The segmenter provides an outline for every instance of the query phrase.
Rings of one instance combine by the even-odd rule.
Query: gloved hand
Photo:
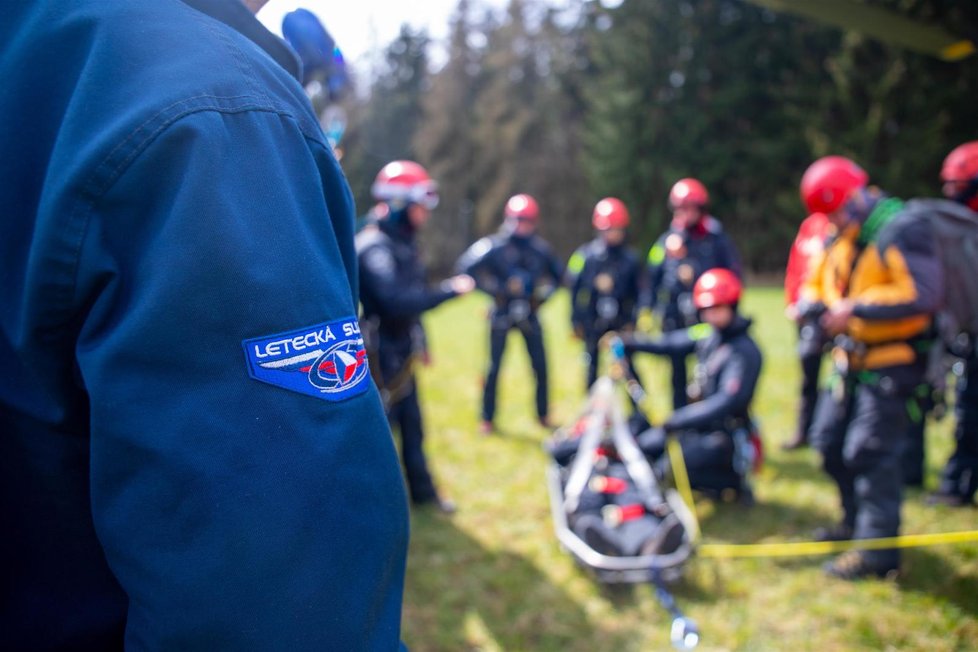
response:
[[[638,435],[636,439],[639,447],[645,455],[651,458],[656,458],[662,455],[665,450],[666,442],[666,430],[660,426],[653,426]]]
[[[634,351],[634,344],[636,340],[636,336],[634,332],[619,332],[616,339],[620,342],[623,349],[623,353],[628,354]]]

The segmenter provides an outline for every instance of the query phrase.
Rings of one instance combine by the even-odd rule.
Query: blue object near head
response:
[[[282,25],[283,37],[298,54],[303,66],[303,84],[307,83],[318,75],[329,76],[333,64],[336,47],[334,40],[316,16],[307,9],[299,8],[285,15]]]
[[[345,91],[349,83],[349,79],[343,54],[337,45],[333,50],[332,62],[327,79],[327,86],[331,98],[336,99]]]

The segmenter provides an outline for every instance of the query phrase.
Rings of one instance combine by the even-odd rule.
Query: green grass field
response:
[[[471,296],[447,303],[425,316],[433,360],[420,377],[429,459],[443,492],[459,502],[459,512],[450,518],[427,509],[413,512],[402,637],[413,651],[536,650],[593,651],[669,650],[669,617],[647,586],[601,585],[562,550],[554,536],[545,481],[546,457],[540,444],[549,433],[536,424],[532,395],[532,374],[521,338],[511,334],[499,387],[498,434],[487,438],[477,433],[482,376],[487,358],[486,298]],[[820,568],[826,557],[730,560],[692,558],[674,592],[682,610],[700,626],[702,650],[978,650],[978,544],[960,544],[906,550],[903,576],[897,581],[840,582],[824,577]],[[756,481],[757,506],[697,504],[705,543],[805,541],[813,528],[839,518],[836,493],[811,450],[783,453],[778,446],[792,431],[798,383],[793,327],[783,318],[780,289],[751,289],[743,303],[743,311],[756,319],[753,332],[766,357],[755,408],[766,444],[767,464]],[[552,416],[560,424],[576,416],[584,395],[580,344],[569,336],[567,293],[560,293],[542,309],[550,371]],[[904,534],[978,529],[978,510],[926,507],[920,491],[909,491],[904,507]],[[669,408],[666,363],[645,355],[638,366],[652,394],[654,422],[660,422]],[[935,486],[939,470],[951,449],[950,418],[928,427],[928,487]]]

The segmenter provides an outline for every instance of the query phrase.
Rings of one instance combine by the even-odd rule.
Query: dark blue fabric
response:
[[[739,256],[733,243],[716,219],[708,216],[692,230],[682,230],[672,226],[658,238],[652,248],[663,252],[660,260],[650,256],[648,267],[648,277],[647,294],[641,298],[642,307],[651,307],[662,315],[664,327],[670,330],[691,325],[697,321],[696,315],[688,310],[683,302],[688,302],[695,282],[705,271],[714,268],[731,269],[739,278],[742,274]],[[678,252],[666,252],[666,242],[671,236],[678,237],[682,243],[682,249]]]
[[[962,361],[964,371],[956,378],[955,403],[954,414],[956,422],[954,434],[955,438],[955,449],[943,470],[939,491],[946,494],[958,496],[969,502],[972,501],[978,488],[978,355],[972,353],[968,358]]]
[[[438,499],[438,493],[428,466],[423,446],[424,442],[424,434],[422,416],[418,400],[416,384],[412,381],[408,394],[391,405],[388,412],[391,425],[397,427],[402,441],[401,454],[406,482],[412,502],[418,504]]]
[[[549,390],[545,350],[542,328],[537,316],[534,314],[514,327],[523,336],[532,368],[536,380],[535,403],[538,419],[545,419],[548,414],[548,406]],[[493,322],[490,329],[490,348],[489,365],[484,384],[481,416],[484,421],[492,421],[496,412],[498,379],[509,332],[512,328],[507,324],[499,325],[499,322]]]
[[[633,250],[623,245],[610,246],[601,236],[581,246],[572,256],[571,261],[578,261],[580,268],[575,271],[568,268],[566,275],[570,293],[572,328],[584,341],[587,358],[586,387],[590,387],[597,378],[599,359],[599,340],[607,332],[633,328],[636,320],[640,284],[644,275],[644,270]]]
[[[547,242],[537,235],[518,236],[506,230],[505,226],[501,233],[478,240],[461,256],[456,265],[458,271],[471,275],[476,280],[476,287],[493,298],[494,304],[489,315],[490,327],[490,360],[483,393],[482,419],[491,422],[496,410],[496,388],[508,331],[515,328],[523,334],[536,380],[535,402],[538,417],[545,420],[548,410],[548,383],[545,350],[541,325],[537,316],[538,309],[558,288],[563,272],[562,267]]]
[[[7,649],[121,649],[143,650],[397,649],[407,534],[406,501],[388,425],[375,389],[338,402],[323,401],[249,378],[241,342],[355,316],[357,294],[351,194],[297,82],[279,64],[274,40],[236,0],[155,1],[19,0],[5,4],[2,21],[0,133],[4,238],[0,238],[0,498],[6,578],[0,628]]]
[[[841,395],[825,389],[819,398],[810,435],[811,445],[823,455],[823,469],[837,484],[843,509],[843,521],[853,529],[853,537],[857,539],[895,536],[899,533],[903,483],[901,458],[905,446],[910,420],[907,410],[908,401],[925,374],[921,364],[888,367],[879,370],[879,380],[873,381],[859,376],[837,381],[847,383],[847,391]],[[881,567],[896,566],[899,561],[899,551],[895,549],[864,551],[865,557]]]
[[[684,356],[695,351],[697,357],[696,374],[697,401],[674,411],[663,425],[670,430],[684,430],[691,429],[704,431],[729,429],[731,421],[743,425],[750,421],[750,407],[763,364],[762,353],[749,333],[751,321],[737,314],[724,330],[712,330],[707,337],[699,339],[692,338],[692,331],[705,326],[666,333],[656,338],[631,335],[624,338],[626,351],[641,351],[670,356]]]
[[[707,215],[692,229],[680,229],[672,225],[653,245],[652,250],[658,252],[658,256],[650,254],[647,267],[647,280],[643,283],[639,304],[641,308],[650,308],[659,314],[663,332],[669,332],[688,327],[699,321],[692,300],[692,291],[696,281],[704,272],[714,268],[729,269],[740,278],[742,271],[739,256],[733,242],[724,231],[719,221]],[[687,373],[685,356],[677,353],[670,356],[672,372],[671,379],[674,410],[687,405]],[[679,251],[667,251],[666,242],[671,238],[679,238],[683,245]]]
[[[373,369],[385,393],[390,423],[398,430],[402,443],[401,451],[406,481],[412,501],[418,504],[437,499],[437,490],[428,467],[423,446],[424,432],[412,364],[414,357],[427,349],[420,314],[457,295],[451,288],[429,288],[413,230],[404,211],[399,216],[395,210],[391,215],[357,234],[356,245],[361,281],[360,299],[363,307],[363,319],[376,347],[378,360]]]
[[[491,318],[497,327],[511,327],[537,311],[559,286],[563,271],[549,244],[537,235],[519,237],[504,230],[497,234],[481,239],[475,243],[461,256],[456,265],[457,270],[470,275],[475,279],[478,289],[491,296],[494,302]]]

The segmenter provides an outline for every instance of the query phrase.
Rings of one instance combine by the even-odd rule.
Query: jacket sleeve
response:
[[[472,244],[462,255],[456,263],[456,272],[471,275],[475,281],[478,289],[492,296],[496,296],[500,291],[499,281],[492,272],[490,268],[490,258],[495,248],[491,238],[485,237]]]
[[[407,288],[399,278],[393,254],[386,247],[374,245],[367,248],[360,254],[360,269],[361,273],[360,284],[363,295],[372,297],[377,307],[382,313],[391,317],[408,317],[419,314],[436,306],[457,295],[454,291],[447,287],[429,288]]]
[[[324,143],[309,140],[288,117],[269,111],[208,111],[189,114],[158,131],[139,151],[135,144],[110,186],[92,201],[78,261],[76,291],[88,306],[77,343],[77,365],[90,402],[92,512],[107,561],[129,598],[127,644],[148,649],[268,649],[285,645],[301,649],[397,649],[407,534],[406,502],[398,462],[379,397],[368,376],[355,393],[329,401],[251,378],[244,342],[356,316],[356,259],[352,242],[353,201],[341,171]]]
[[[734,352],[720,372],[720,377],[717,382],[718,391],[700,401],[685,406],[675,411],[662,426],[667,430],[704,429],[728,417],[746,413],[752,399],[761,368],[761,359],[754,349],[748,351],[742,349]]]
[[[687,355],[694,352],[697,340],[702,339],[701,333],[705,333],[711,328],[703,323],[691,328],[667,332],[656,337],[651,338],[636,334],[622,334],[621,338],[627,351],[652,353],[659,355]]]
[[[921,220],[906,222],[893,236],[892,242],[880,243],[883,248],[879,253],[883,263],[888,270],[888,280],[862,292],[853,310],[853,316],[870,320],[888,320],[933,313],[939,308],[943,295],[944,280],[942,263],[938,257],[933,234],[928,224]]]

